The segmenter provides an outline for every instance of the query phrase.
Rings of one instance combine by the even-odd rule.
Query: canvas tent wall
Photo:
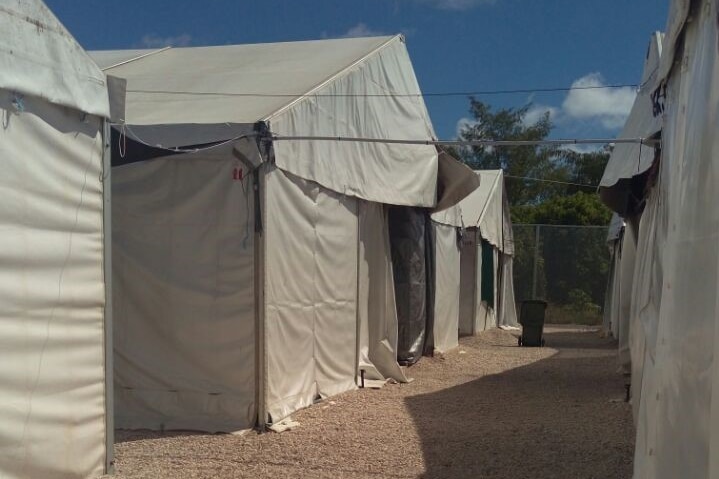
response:
[[[74,478],[97,477],[108,470],[112,455],[111,384],[106,384],[106,369],[111,362],[106,356],[105,339],[110,333],[110,314],[106,315],[105,278],[104,192],[104,144],[105,120],[110,114],[107,79],[48,8],[40,0],[0,1],[0,117],[0,154],[2,169],[0,176],[0,374],[0,478]]]
[[[669,16],[656,83],[653,88],[656,110],[663,122],[661,152],[657,184],[649,196],[640,227],[639,240],[655,245],[650,254],[639,255],[637,271],[650,286],[640,300],[648,314],[640,316],[639,321],[644,333],[644,360],[639,404],[634,469],[634,478],[715,477],[719,474],[719,422],[717,418],[717,322],[719,317],[717,305],[717,279],[719,275],[719,212],[715,207],[719,181],[716,158],[719,154],[719,138],[716,134],[719,111],[718,3],[683,0],[670,2]]]
[[[110,72],[128,80],[127,123],[116,131],[117,147],[113,154],[114,229],[116,333],[117,421],[123,427],[176,428],[227,431],[275,421],[316,400],[354,387],[360,367],[371,375],[404,380],[396,360],[397,335],[388,242],[385,204],[433,207],[438,201],[438,179],[455,170],[440,160],[434,147],[375,143],[281,140],[277,136],[340,136],[378,138],[429,139],[435,137],[424,103],[413,95],[420,91],[401,36],[271,44],[97,53],[93,57]],[[448,180],[441,191],[455,191],[465,178],[455,184]]]
[[[618,335],[618,325],[620,298],[621,274],[621,242],[624,230],[624,220],[616,213],[614,213],[609,225],[607,237],[607,246],[610,252],[610,267],[608,275],[607,289],[605,297],[605,304],[603,310],[603,323],[602,327],[604,334],[611,335],[616,338]]]

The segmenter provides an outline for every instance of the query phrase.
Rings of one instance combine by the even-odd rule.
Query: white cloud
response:
[[[549,113],[549,117],[551,121],[556,122],[561,113],[559,108],[555,107],[538,104],[533,104],[525,114],[522,120],[523,126],[531,126],[538,122],[546,113]]]
[[[578,89],[569,91],[562,105],[562,110],[567,116],[575,119],[592,120],[598,121],[605,129],[612,130],[621,128],[624,124],[633,104],[636,94],[636,90],[630,87],[607,89]],[[606,85],[600,73],[591,73],[573,82],[572,88],[583,87],[600,87]]]
[[[341,36],[344,38],[364,37],[375,36],[380,36],[385,34],[384,32],[370,28],[367,24],[361,22],[350,28]]]
[[[458,120],[456,124],[456,138],[460,138],[461,133],[466,129],[473,126],[477,124],[477,121],[466,117],[463,117]]]
[[[141,42],[142,46],[146,48],[161,48],[169,46],[180,47],[185,47],[190,45],[192,38],[189,34],[182,34],[177,36],[163,37],[153,33],[143,35]]]
[[[468,10],[481,5],[488,5],[495,4],[497,0],[413,0],[439,9],[461,11]]]

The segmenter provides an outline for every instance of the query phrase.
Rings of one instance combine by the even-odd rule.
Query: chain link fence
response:
[[[548,302],[547,321],[552,323],[601,324],[609,268],[610,256],[606,241],[608,228],[603,226],[568,226],[521,224],[514,224],[513,229],[515,245],[514,276],[515,297],[518,302],[529,299],[542,299]]]

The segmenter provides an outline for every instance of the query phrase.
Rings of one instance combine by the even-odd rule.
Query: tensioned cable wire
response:
[[[514,223],[512,227],[536,227],[563,228],[576,228],[599,229],[608,229],[608,225],[574,225],[552,224],[543,224],[521,223]]]
[[[659,139],[637,138],[599,138],[577,139],[555,139],[533,140],[496,140],[490,139],[468,140],[413,140],[391,139],[333,136],[289,136],[273,135],[269,138],[273,141],[327,141],[396,144],[430,145],[439,146],[518,146],[563,145],[604,144],[641,144],[652,145],[658,143]]]
[[[285,136],[271,135],[265,138],[271,141],[329,141],[388,144],[445,146],[483,146],[504,147],[513,146],[570,145],[595,144],[629,144],[652,145],[658,143],[659,139],[635,138],[606,138],[584,139],[556,139],[534,140],[495,140],[491,139],[469,140],[426,140],[392,139],[334,136]],[[124,141],[125,129],[132,135],[133,140],[150,147],[157,148],[179,153],[195,153],[217,148],[243,138],[261,136],[256,133],[243,134],[208,146],[195,148],[168,147],[143,141],[128,125],[121,123],[112,125],[122,127],[120,142]]]
[[[128,93],[166,94],[170,95],[175,94],[198,96],[220,96],[225,97],[229,96],[242,97],[288,97],[292,98],[307,97],[413,97],[441,97],[502,95],[517,94],[563,92],[582,90],[593,90],[627,88],[638,88],[642,85],[634,84],[614,84],[612,85],[595,85],[564,87],[534,88],[507,89],[499,90],[456,91],[450,92],[386,93],[349,93],[345,94],[323,93],[274,93],[252,92],[220,92],[198,91],[166,90],[127,89]]]
[[[594,188],[592,189],[598,188],[599,185],[585,184],[584,183],[568,182],[558,180],[542,179],[543,178],[526,177],[510,175],[503,175],[507,178],[516,179],[527,180],[541,182],[560,184],[564,185],[584,187],[589,188]]]

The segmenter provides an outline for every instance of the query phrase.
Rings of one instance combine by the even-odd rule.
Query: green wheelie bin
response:
[[[518,339],[518,346],[539,347],[543,347],[545,343],[543,336],[543,331],[545,319],[545,313],[547,306],[547,302],[542,300],[524,300],[521,305],[519,322],[522,326],[522,331],[521,335]]]

